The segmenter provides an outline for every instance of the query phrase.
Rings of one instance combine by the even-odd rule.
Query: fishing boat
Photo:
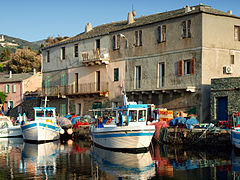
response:
[[[121,106],[114,108],[114,111],[116,111],[116,117],[110,122],[106,122],[105,124],[101,123],[101,119],[98,119],[98,123],[90,127],[90,133],[93,143],[101,147],[109,149],[115,149],[126,151],[144,151],[149,150],[150,143],[154,134],[155,130],[155,125],[147,125],[148,113],[148,104],[133,104],[127,103],[127,105]]]
[[[22,133],[20,125],[18,125],[14,126],[12,121],[11,121],[9,117],[5,116],[0,116],[0,138],[4,138],[21,137],[22,135]]]
[[[31,141],[40,143],[45,142],[57,140],[60,138],[60,133],[64,133],[62,129],[57,123],[56,116],[56,112],[54,107],[46,107],[46,102],[47,100],[45,98],[45,106],[43,107],[34,107],[34,117],[36,117],[32,120],[27,121],[25,116],[21,122],[20,121],[24,141]]]
[[[231,141],[233,146],[239,149],[240,149],[240,128],[238,127],[237,127],[231,130]]]

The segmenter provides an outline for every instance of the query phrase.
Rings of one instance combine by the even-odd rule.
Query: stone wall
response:
[[[229,77],[231,78],[226,78],[212,79],[211,88],[211,108],[210,106],[211,112],[211,120],[217,120],[217,116],[216,112],[217,106],[217,98],[220,97],[227,97],[227,100],[228,104],[227,104],[229,119],[231,115],[231,114],[235,112],[240,111],[240,78],[238,77]]]

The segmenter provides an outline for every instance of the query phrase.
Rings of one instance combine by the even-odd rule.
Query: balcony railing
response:
[[[87,66],[91,65],[95,65],[108,64],[109,62],[109,54],[108,49],[104,48],[102,49],[93,49],[92,51],[82,52],[82,56],[83,64],[85,64]]]
[[[46,87],[42,89],[42,95],[53,96],[60,96],[75,95],[94,94],[99,93],[99,94],[108,92],[109,90],[108,86],[108,82],[102,82],[100,83],[84,83],[76,85],[75,84],[64,86],[56,86]]]

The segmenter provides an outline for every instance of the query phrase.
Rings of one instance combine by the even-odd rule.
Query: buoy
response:
[[[72,129],[68,129],[67,132],[70,136],[73,132],[73,130]]]
[[[60,134],[64,134],[64,130],[62,128],[60,131]]]

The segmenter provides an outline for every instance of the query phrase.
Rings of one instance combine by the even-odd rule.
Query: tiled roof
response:
[[[24,80],[29,78],[29,77],[33,76],[33,73],[22,73],[20,74],[12,74],[12,78],[9,78],[9,74],[4,74],[0,76],[0,83],[15,82],[20,82]]]
[[[215,9],[214,9],[209,6],[203,5],[200,5],[196,6],[190,7],[191,10],[189,12],[185,12],[185,8],[183,8],[171,11],[167,11],[162,13],[152,14],[154,15],[143,16],[134,19],[135,21],[134,23],[130,24],[127,23],[127,20],[123,21],[114,22],[97,26],[92,29],[92,30],[88,32],[84,32],[72,37],[66,39],[62,41],[44,48],[42,49],[47,49],[52,47],[69,43],[90,38],[96,37],[104,35],[123,30],[127,29],[155,23],[170,19],[188,15],[199,13],[206,13],[216,15],[240,18],[240,17],[232,15],[232,14]]]

